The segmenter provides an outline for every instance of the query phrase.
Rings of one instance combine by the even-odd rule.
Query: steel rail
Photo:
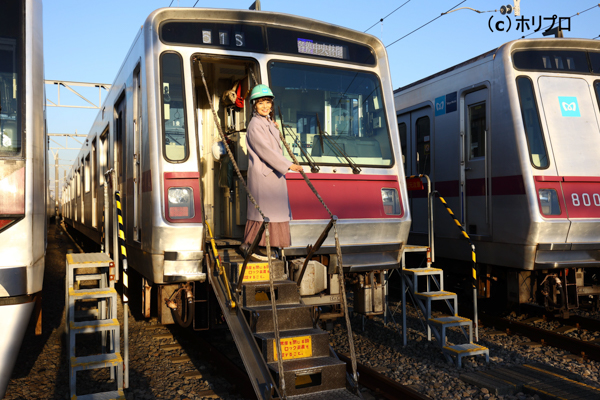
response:
[[[481,313],[480,317],[481,323],[486,326],[492,326],[497,330],[503,330],[510,334],[519,334],[525,336],[534,341],[550,346],[569,351],[574,354],[582,356],[583,358],[600,361],[600,345],[575,339],[565,335],[528,325],[524,323],[510,320]]]
[[[430,398],[422,394],[407,386],[403,385],[364,365],[357,362],[358,380],[359,384],[374,391],[379,395],[391,400],[403,399],[404,400],[431,400]],[[347,355],[340,353],[336,353],[340,360],[346,363],[348,373],[353,373],[350,364],[350,359]]]

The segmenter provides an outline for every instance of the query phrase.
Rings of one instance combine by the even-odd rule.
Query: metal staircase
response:
[[[299,293],[297,282],[288,279],[284,261],[278,260],[271,261],[277,318],[277,328],[274,323],[270,291],[268,262],[251,262],[247,264],[243,279],[240,285],[239,302],[235,310],[228,307],[226,284],[234,287],[240,283],[238,278],[243,267],[244,259],[232,249],[219,249],[219,257],[227,272],[225,277],[213,268],[210,278],[239,351],[260,399],[284,398],[281,390],[278,354],[276,343],[276,330],[281,345],[283,380],[286,399],[358,399],[346,387],[347,380],[346,365],[330,349],[328,332],[317,327],[312,317],[312,307],[302,303]],[[234,277],[227,284],[223,280],[227,277]]]
[[[70,398],[74,400],[92,400],[125,399],[123,388],[123,361],[120,349],[120,326],[117,317],[117,293],[114,287],[114,281],[110,279],[109,272],[114,266],[112,259],[105,253],[66,254],[66,255],[66,328],[68,346]],[[110,378],[116,381],[117,390],[78,396],[76,391],[77,377],[77,372],[102,368],[110,368]],[[78,334],[87,334],[101,332],[102,344],[100,354],[81,356],[76,356]],[[81,288],[81,282],[95,282],[95,288]],[[92,267],[95,271],[89,272]]]
[[[406,246],[402,258],[401,280],[402,284],[402,326],[403,344],[407,346],[406,309],[406,297],[407,289],[415,305],[421,312],[426,323],[427,338],[430,342],[432,338],[432,333],[447,360],[452,362],[454,356],[459,369],[462,364],[462,358],[466,356],[483,355],[489,363],[489,349],[474,342],[473,332],[476,327],[471,320],[458,315],[458,303],[457,294],[444,290],[444,284],[443,269],[433,268],[431,264],[435,261],[434,250],[434,237],[433,204],[434,196],[438,196],[464,237],[468,240],[472,250],[473,270],[473,276],[476,280],[476,261],[475,248],[467,234],[442,197],[431,191],[431,182],[427,175],[407,177],[407,181],[426,178],[428,185],[428,246]],[[407,268],[405,254],[411,252],[421,252],[426,254],[426,267]],[[460,344],[452,344],[447,341],[448,328],[459,327],[468,342]],[[433,301],[445,301],[451,315],[436,318],[432,317],[432,305]],[[473,281],[474,297],[474,318],[477,319],[477,295],[474,282]],[[464,329],[468,327],[468,335]],[[424,189],[422,184],[419,189]]]

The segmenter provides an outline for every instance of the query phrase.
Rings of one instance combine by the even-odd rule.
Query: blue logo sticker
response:
[[[446,111],[445,107],[446,105],[446,96],[441,96],[435,99],[435,116],[437,116],[444,115]]]
[[[578,102],[576,97],[563,96],[559,96],[558,98],[562,116],[565,117],[581,117]]]

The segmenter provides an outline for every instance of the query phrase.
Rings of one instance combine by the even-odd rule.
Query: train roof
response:
[[[520,39],[505,43],[494,49],[429,76],[394,90],[394,94],[396,94],[430,80],[479,61],[489,57],[493,57],[502,50],[506,49],[510,51],[517,48],[521,49],[542,48],[582,48],[600,50],[600,41],[590,39],[570,38],[544,38],[542,39]]]

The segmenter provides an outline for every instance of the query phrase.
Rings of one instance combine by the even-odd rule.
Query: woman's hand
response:
[[[299,165],[295,164],[292,164],[289,168],[289,170],[297,172],[299,172],[303,171],[303,167]]]

